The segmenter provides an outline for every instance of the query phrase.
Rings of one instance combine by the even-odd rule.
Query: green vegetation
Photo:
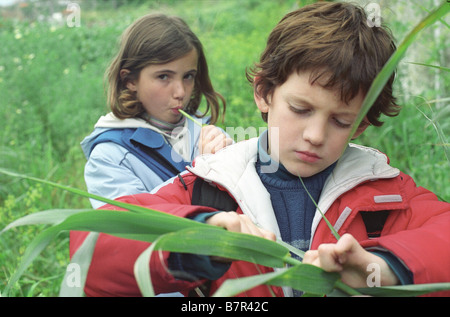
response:
[[[103,82],[103,73],[117,46],[117,40],[124,28],[136,18],[150,11],[158,11],[182,16],[199,36],[204,44],[214,85],[227,98],[228,110],[223,127],[259,127],[263,125],[252,98],[252,92],[245,78],[245,70],[257,60],[269,32],[282,16],[296,6],[309,1],[280,0],[276,1],[226,1],[136,1],[114,8],[100,2],[96,7],[85,7],[81,1],[81,27],[68,27],[65,23],[58,25],[26,20],[20,21],[9,18],[0,18],[0,91],[1,97],[0,168],[84,189],[83,170],[85,159],[78,144],[92,129],[99,116],[107,112]],[[444,200],[450,201],[449,173],[450,159],[447,138],[450,131],[449,95],[450,79],[448,67],[449,51],[449,25],[442,19],[421,33],[400,64],[396,86],[398,101],[404,108],[398,118],[387,118],[382,128],[371,128],[356,142],[378,148],[389,155],[392,164],[415,178],[418,184],[435,192]],[[27,214],[55,208],[68,209],[90,207],[88,200],[50,186],[0,174],[0,228]],[[11,291],[10,296],[56,296],[68,262],[68,234],[63,233],[48,246],[28,269]],[[43,227],[27,226],[14,228],[0,236],[0,291],[15,271],[26,248]],[[400,41],[436,4],[432,1],[416,3],[401,1],[382,11],[382,15]],[[117,0],[116,6],[126,2]]]

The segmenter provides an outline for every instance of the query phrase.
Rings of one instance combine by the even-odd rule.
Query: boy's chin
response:
[[[286,169],[293,175],[303,178],[307,178],[315,175],[316,174],[321,172],[321,170],[319,169],[315,169],[308,166],[303,166],[297,167],[299,166],[295,167],[287,167]]]

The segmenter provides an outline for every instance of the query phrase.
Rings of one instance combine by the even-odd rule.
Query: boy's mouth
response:
[[[303,151],[296,151],[296,154],[299,159],[305,162],[310,163],[314,163],[321,159],[317,154],[311,152]]]

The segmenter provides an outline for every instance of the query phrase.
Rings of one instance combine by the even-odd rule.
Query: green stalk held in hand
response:
[[[196,124],[200,126],[201,127],[205,126],[207,124],[203,124],[194,119],[193,117],[184,111],[180,109],[178,111],[187,118],[194,122]]]

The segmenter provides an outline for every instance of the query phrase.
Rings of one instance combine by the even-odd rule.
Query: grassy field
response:
[[[245,70],[255,62],[271,29],[286,12],[311,1],[282,0],[274,1],[239,1],[173,0],[169,1],[127,1],[115,1],[116,7],[98,2],[80,1],[80,26],[69,27],[64,16],[62,23],[38,22],[32,19],[15,20],[12,16],[0,18],[0,127],[0,167],[21,173],[84,189],[83,169],[85,161],[79,143],[92,129],[99,116],[107,112],[103,82],[103,73],[117,46],[118,38],[125,27],[138,17],[148,12],[157,11],[182,16],[203,41],[214,86],[227,98],[228,110],[223,127],[260,127],[264,125],[254,104],[251,90],[245,78]],[[397,118],[386,118],[384,127],[376,129],[371,127],[357,142],[366,145],[376,147],[389,155],[392,164],[415,178],[418,184],[435,192],[443,199],[450,200],[448,135],[450,131],[449,89],[450,85],[449,66],[450,52],[449,17],[423,32],[411,48],[399,67],[396,89],[399,104],[405,107]],[[0,228],[23,215],[42,210],[61,208],[89,208],[89,201],[56,189],[0,174]],[[33,264],[13,290],[13,296],[56,296],[68,261],[68,234],[63,234]],[[435,1],[410,2],[400,1],[388,5],[381,1],[382,15],[399,41],[435,5]],[[22,227],[0,236],[0,292],[16,267],[21,255],[38,231],[40,227]]]

